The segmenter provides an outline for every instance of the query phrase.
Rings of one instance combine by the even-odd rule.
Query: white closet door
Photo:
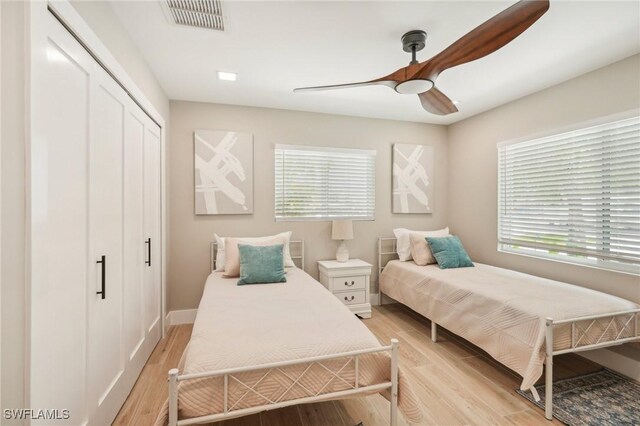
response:
[[[95,424],[107,424],[112,420],[111,415],[116,412],[129,390],[125,387],[126,362],[123,351],[124,347],[122,310],[123,294],[123,181],[124,119],[129,98],[123,89],[100,68],[96,67],[92,80],[91,132],[89,142],[90,186],[90,214],[89,218],[90,248],[88,307],[88,375],[89,419]]]
[[[145,126],[145,118],[143,112],[132,109],[125,114],[124,196],[124,266],[125,270],[124,281],[124,298],[123,302],[125,333],[124,351],[128,360],[137,364],[140,363],[139,358],[146,359],[144,342],[146,335],[143,318],[144,314],[143,276],[146,253],[143,224],[144,224],[144,170],[143,165]]]
[[[146,231],[147,211],[152,210],[151,206],[144,207],[148,198],[149,184],[145,168],[145,157],[147,153],[148,134],[150,130],[159,134],[159,129],[140,108],[131,101],[131,106],[125,117],[124,194],[124,261],[125,269],[123,306],[125,335],[124,352],[128,365],[125,379],[129,389],[133,386],[145,363],[161,336],[161,321],[152,321],[152,327],[148,327],[149,321],[147,313],[150,300],[161,297],[160,293],[154,294],[148,293],[152,291],[160,291],[160,284],[154,285],[147,281],[148,270],[160,266],[160,258],[154,256],[154,243],[159,246],[160,241]],[[151,261],[149,266],[149,251],[151,247]],[[159,211],[159,205],[155,208]],[[159,186],[156,191],[160,191]]]
[[[31,276],[30,407],[69,409],[70,417],[55,424],[109,424],[115,417],[161,334],[161,246],[160,129],[54,17],[48,16],[33,53],[31,173],[31,249],[30,272]],[[144,241],[151,237],[150,252]],[[151,265],[145,264],[151,254]]]
[[[69,410],[70,418],[56,423],[77,425],[86,420],[86,338],[87,334],[86,307],[87,296],[96,289],[93,283],[89,286],[89,268],[95,268],[94,258],[89,259],[89,147],[87,143],[90,130],[90,98],[91,76],[96,63],[58,22],[51,18],[47,28],[45,51],[38,52],[33,70],[35,77],[32,89],[37,101],[32,104],[34,125],[31,143],[31,271],[30,390],[30,406],[36,408],[45,407],[62,407]]]
[[[145,324],[147,335],[148,350],[151,351],[161,336],[161,237],[161,166],[160,129],[148,118],[145,136],[144,161],[144,230],[147,243],[147,255],[144,280]]]

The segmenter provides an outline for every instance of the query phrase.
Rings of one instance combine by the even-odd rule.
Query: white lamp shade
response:
[[[353,239],[353,229],[352,220],[334,220],[332,223],[332,240],[349,240]]]

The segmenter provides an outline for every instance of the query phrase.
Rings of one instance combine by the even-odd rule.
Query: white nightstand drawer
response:
[[[359,291],[351,291],[345,292],[335,293],[336,297],[340,300],[346,305],[362,304],[365,303],[365,297],[366,295],[364,289]]]
[[[331,279],[331,286],[332,292],[345,291],[361,290],[365,289],[366,281],[366,277],[362,275],[358,276],[335,277]]]
[[[355,314],[362,318],[371,318],[370,292],[369,287],[372,265],[359,259],[351,259],[345,262],[339,262],[335,260],[324,260],[318,261],[319,280],[334,296],[351,310]]]

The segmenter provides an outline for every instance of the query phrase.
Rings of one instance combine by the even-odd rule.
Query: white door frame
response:
[[[162,311],[161,315],[163,336],[165,331],[166,303],[166,241],[167,237],[166,218],[166,123],[165,119],[143,93],[126,71],[109,51],[108,49],[73,7],[68,0],[49,0],[51,1],[31,2],[30,7],[29,31],[30,39],[30,55],[43,54],[42,38],[37,37],[40,28],[45,28],[44,23],[49,13],[48,8],[52,9],[65,26],[92,55],[122,86],[134,100],[161,128],[161,246],[162,254],[161,289]],[[27,170],[30,170],[30,157],[27,155]],[[27,252],[30,252],[30,243],[27,239]],[[27,175],[27,188],[32,184]],[[30,110],[31,106],[30,99],[26,108]],[[34,74],[29,70],[32,79]]]

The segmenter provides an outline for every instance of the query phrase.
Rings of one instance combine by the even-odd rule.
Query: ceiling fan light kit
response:
[[[410,80],[407,80],[396,85],[394,89],[397,93],[404,94],[419,94],[430,90],[434,87],[434,83],[430,80],[426,79],[414,79]]]
[[[417,94],[423,108],[428,112],[439,115],[447,115],[458,111],[456,104],[435,86],[435,82],[440,73],[446,70],[484,57],[505,46],[535,23],[549,8],[549,0],[521,0],[474,29],[435,56],[423,62],[417,62],[416,53],[425,48],[427,33],[420,30],[412,30],[402,36],[403,51],[411,53],[412,58],[408,66],[401,68],[385,77],[368,81],[344,84],[296,88],[293,92],[303,92],[377,85],[382,85],[392,88],[399,94]]]

